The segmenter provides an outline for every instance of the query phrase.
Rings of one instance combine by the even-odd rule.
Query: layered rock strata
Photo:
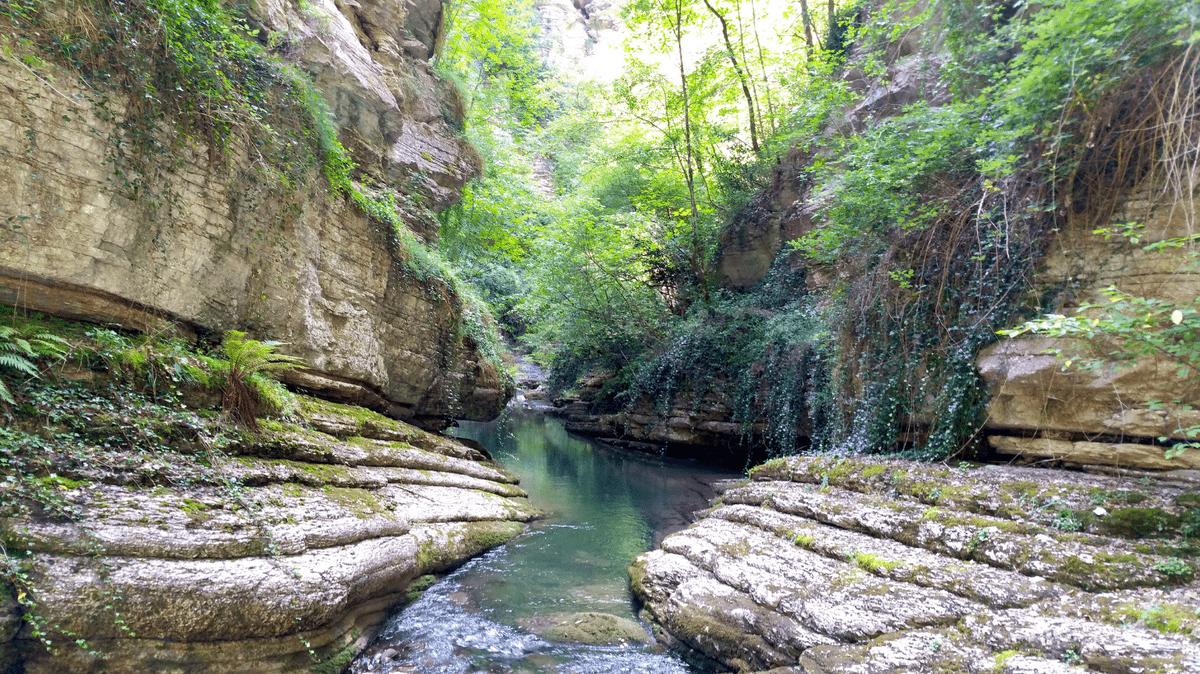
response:
[[[122,430],[97,420],[94,445],[82,444],[50,458],[55,473],[44,481],[75,516],[65,519],[30,505],[10,504],[0,522],[7,554],[20,556],[33,596],[22,597],[27,617],[9,610],[1,632],[0,659],[20,663],[28,674],[70,672],[336,672],[367,644],[415,578],[446,569],[517,534],[537,514],[512,476],[467,446],[360,409],[307,400],[300,423],[265,422],[263,436],[243,435],[220,451],[208,449],[223,429],[202,416],[185,413],[153,425],[154,437],[170,438],[170,447],[140,455],[104,446]]]
[[[1166,357],[1143,357],[1136,360],[1105,360],[1105,350],[1063,338],[1005,340],[982,351],[978,359],[980,374],[990,393],[987,426],[990,444],[1000,453],[1079,464],[1097,464],[1141,468],[1200,468],[1200,452],[1189,451],[1171,460],[1164,459],[1163,448],[1149,444],[1161,437],[1187,439],[1185,429],[1200,424],[1200,411],[1191,408],[1200,400],[1200,377],[1179,377],[1179,364]],[[1160,250],[1146,250],[1146,246],[1191,235],[1200,216],[1199,202],[1157,203],[1156,198],[1162,191],[1153,185],[1144,185],[1125,201],[1111,222],[1141,224],[1137,244],[1093,232],[1067,231],[1056,237],[1035,280],[1040,288],[1057,290],[1058,305],[1046,308],[1059,313],[1074,314],[1082,303],[1110,304],[1102,291],[1112,286],[1129,295],[1186,305],[1200,296],[1200,273],[1185,249],[1167,246]],[[1098,368],[1066,368],[1061,354],[1076,361],[1100,357]]]
[[[1200,531],[1200,475],[1188,472],[1160,480],[1133,481],[1097,475],[1001,466],[950,468],[899,461],[790,457],[752,470],[752,480],[726,490],[715,508],[695,526],[666,538],[660,549],[639,557],[630,570],[634,590],[661,637],[697,650],[739,672],[872,674],[924,672],[997,673],[1091,671],[1114,672],[1200,672],[1200,590],[1195,562],[1186,557]]]
[[[0,237],[0,302],[53,315],[147,331],[173,324],[185,333],[245,329],[254,337],[288,342],[288,352],[306,359],[312,369],[293,383],[342,401],[367,405],[388,415],[440,427],[448,417],[488,419],[499,413],[512,391],[500,372],[463,332],[461,300],[446,282],[414,268],[410,256],[383,225],[327,189],[319,167],[310,167],[298,186],[285,195],[255,139],[232,133],[226,148],[211,148],[198,139],[174,140],[166,127],[157,150],[172,148],[142,175],[124,172],[112,148],[124,145],[120,130],[132,116],[119,96],[106,96],[64,70],[40,74],[12,59],[0,60],[0,159],[9,170],[0,175],[0,219],[17,225]],[[418,237],[435,241],[437,224],[428,213],[456,201],[460,187],[480,170],[480,156],[456,134],[463,107],[455,91],[412,55],[435,41],[441,3],[383,0],[358,4],[264,2],[252,12],[264,35],[280,36],[280,49],[310,74],[327,101],[364,181],[391,186],[426,208],[406,207],[401,216]]]

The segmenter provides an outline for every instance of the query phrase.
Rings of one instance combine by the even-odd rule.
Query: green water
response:
[[[567,434],[557,421],[538,416],[488,424],[465,423],[458,434],[480,441],[506,469],[518,474],[533,503],[549,513],[546,519],[531,525],[529,533],[511,543],[502,563],[479,575],[479,603],[485,608],[521,617],[552,611],[565,612],[601,611],[633,618],[625,573],[632,559],[653,546],[665,532],[683,526],[691,512],[706,507],[713,493],[706,483],[732,476],[699,468],[689,463],[604,447]]]
[[[679,658],[656,647],[633,644],[603,647],[548,643],[531,631],[552,616],[585,612],[600,612],[634,620],[636,616],[626,574],[630,562],[670,532],[686,525],[694,511],[705,508],[713,494],[710,482],[736,476],[677,461],[609,448],[567,434],[558,422],[541,416],[515,417],[488,424],[464,423],[457,434],[481,442],[505,468],[518,475],[533,504],[547,512],[547,517],[530,525],[528,531],[506,545],[473,560],[429,590],[423,598],[390,620],[370,661],[356,663],[355,672],[420,672],[430,674],[455,674],[468,672],[594,674],[633,672],[652,674],[685,674],[693,670]],[[390,643],[399,655],[382,661],[377,654]]]

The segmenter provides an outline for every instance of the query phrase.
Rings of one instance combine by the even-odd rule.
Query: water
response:
[[[512,542],[471,561],[427,591],[422,598],[389,620],[376,644],[352,668],[352,672],[463,674],[475,672],[511,673],[608,674],[612,673],[685,674],[694,671],[677,655],[637,643],[609,646],[552,643],[535,635],[539,629],[581,612],[596,612],[636,620],[626,574],[629,563],[669,533],[686,525],[692,512],[705,507],[713,494],[710,482],[736,476],[702,469],[692,464],[612,449],[569,436],[556,420],[535,416],[487,424],[465,423],[458,434],[482,442],[503,466],[517,474],[533,503],[549,514]]]

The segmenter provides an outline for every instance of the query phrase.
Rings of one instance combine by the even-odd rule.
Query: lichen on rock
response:
[[[1153,544],[1105,520],[1130,502],[1164,521],[1190,513],[1197,484],[1167,480],[1135,484],[1110,476],[1002,466],[948,468],[898,460],[871,460],[854,457],[794,457],[774,460],[752,471],[750,483],[726,489],[721,504],[694,526],[664,539],[661,549],[639,556],[630,570],[631,583],[648,616],[672,639],[742,672],[804,673],[963,672],[1066,672],[1071,661],[1098,671],[1191,672],[1200,668],[1200,590],[1197,586],[1193,539],[1159,528]]]

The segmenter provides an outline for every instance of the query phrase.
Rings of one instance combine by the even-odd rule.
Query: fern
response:
[[[276,349],[284,344],[283,342],[246,339],[246,333],[232,330],[226,333],[222,343],[222,349],[228,363],[226,382],[222,397],[222,408],[225,415],[255,433],[259,430],[257,420],[257,402],[248,385],[249,380],[254,375],[293,369],[306,365],[301,358],[278,353]]]
[[[38,358],[45,357],[63,358],[70,347],[70,343],[58,335],[39,329],[34,333],[30,327],[23,331],[11,326],[0,326],[0,371],[11,371],[31,377],[39,377],[39,372],[35,362]],[[3,378],[0,378],[0,400],[10,404],[15,402],[11,392]]]

